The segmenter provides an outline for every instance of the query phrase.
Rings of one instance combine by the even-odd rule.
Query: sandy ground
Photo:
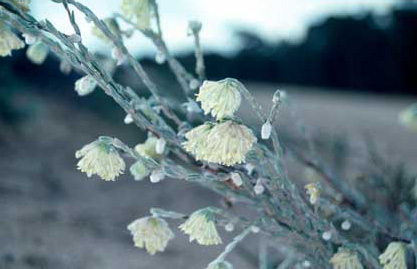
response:
[[[2,129],[0,133],[9,133],[7,143],[0,146],[0,268],[79,268],[122,269],[173,268],[189,269],[204,268],[224,247],[203,247],[196,244],[188,244],[185,236],[178,234],[164,253],[152,256],[132,246],[131,238],[125,227],[130,221],[147,214],[149,207],[159,207],[188,213],[200,207],[210,205],[221,206],[220,197],[191,183],[168,180],[154,186],[147,181],[135,183],[128,174],[113,184],[96,179],[88,179],[75,169],[74,151],[102,134],[118,137],[131,144],[137,141],[140,134],[133,126],[113,125],[80,108],[41,98],[42,109],[29,123],[20,128],[18,132]],[[353,94],[325,93],[315,90],[308,92],[294,87],[285,87],[298,111],[299,116],[307,123],[323,131],[350,133],[360,136],[365,133],[372,135],[394,158],[406,159],[411,163],[417,163],[417,134],[403,128],[397,124],[397,113],[416,99]],[[254,252],[248,245],[257,246],[253,235],[238,252],[231,254],[229,259],[238,269],[255,268],[256,260],[250,255]],[[271,93],[264,93],[275,89],[272,85],[249,84],[249,88],[257,88],[259,100],[265,107],[269,107]],[[279,128],[291,130],[292,121],[285,110],[279,120]],[[226,243],[231,236],[221,231]]]

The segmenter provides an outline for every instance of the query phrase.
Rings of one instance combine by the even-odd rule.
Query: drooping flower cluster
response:
[[[104,180],[107,181],[114,181],[121,173],[122,175],[125,168],[125,163],[115,148],[107,143],[98,140],[86,145],[80,150],[75,153],[76,158],[81,158],[77,164],[79,170],[86,173],[89,178],[94,174],[96,174]]]
[[[333,269],[362,269],[364,268],[360,261],[359,257],[356,253],[349,250],[343,249],[339,249],[339,251],[335,254],[334,254],[330,260],[330,262],[333,266]]]
[[[247,154],[257,140],[256,138],[250,129],[244,125],[229,120],[222,123],[214,124],[210,123],[206,123],[195,128],[188,132],[185,136],[187,140],[183,145],[186,151],[195,155],[196,159],[230,166],[244,162]]]
[[[122,0],[121,6],[121,10],[124,16],[130,20],[134,20],[136,24],[140,29],[144,30],[149,28],[150,26],[151,14],[151,8],[149,0]]]
[[[185,134],[186,141],[183,144],[184,149],[195,156],[197,160],[205,161],[228,166],[239,164],[244,162],[247,154],[257,140],[252,131],[244,125],[227,118],[231,118],[240,106],[241,100],[240,89],[241,85],[237,80],[228,78],[223,80],[215,82],[211,81],[205,81],[201,87],[197,96],[197,101],[200,101],[205,114],[210,114],[218,120],[216,123],[208,122],[196,127]]]
[[[25,43],[21,40],[5,25],[1,23],[0,24],[0,56],[2,57],[6,56],[10,56],[12,52],[12,50],[22,49],[25,45]]]
[[[398,242],[393,242],[388,245],[388,246],[384,252],[379,256],[379,260],[384,269],[407,269],[406,260],[406,246],[404,243]]]
[[[40,41],[38,41],[33,44],[34,45],[30,45],[26,52],[26,54],[28,58],[31,62],[35,64],[40,65],[46,60],[49,50],[47,46]]]
[[[201,106],[205,113],[206,114],[210,114],[218,120],[220,120],[226,117],[233,117],[234,113],[238,110],[241,102],[241,97],[239,89],[239,84],[233,79],[228,78],[223,80],[215,82],[213,81],[205,81],[201,87],[197,96],[197,101],[201,102]]]
[[[164,219],[156,217],[151,216],[138,219],[133,222],[126,227],[131,232],[135,246],[139,248],[145,248],[147,252],[153,255],[158,252],[162,252],[166,247],[169,241],[175,236]]]
[[[189,241],[191,242],[195,240],[202,245],[217,245],[223,243],[217,231],[215,223],[214,214],[213,210],[209,208],[205,208],[199,210],[195,212],[189,217],[187,221],[180,225],[179,227],[185,234],[189,235]]]

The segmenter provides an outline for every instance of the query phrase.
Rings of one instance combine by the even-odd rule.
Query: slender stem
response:
[[[174,121],[178,127],[182,122],[168,106],[164,100],[160,97],[159,92],[155,83],[151,80],[146,72],[140,63],[131,55],[120,37],[112,33],[104,22],[97,17],[89,8],[82,4],[74,0],[65,0],[70,4],[74,6],[95,24],[103,33],[108,39],[112,41],[113,45],[121,51],[127,58],[129,63],[133,68],[136,73],[150,91],[156,100],[161,104],[163,111],[167,117]]]
[[[194,38],[195,49],[196,67],[196,72],[200,80],[203,81],[206,79],[205,67],[204,56],[200,40],[201,23],[199,22],[189,22],[192,23],[198,23],[200,27],[195,27],[191,29],[190,29]]]
[[[185,96],[189,95],[190,90],[188,84],[188,82],[194,79],[194,77],[186,71],[186,70],[176,58],[171,53],[162,37],[162,30],[158,30],[158,33],[156,33],[151,30],[145,30],[141,29],[134,23],[119,13],[115,13],[114,16],[122,20],[129,25],[134,29],[140,32],[145,36],[150,39],[158,50],[164,54],[167,60],[169,67],[176,77],[178,81]],[[159,15],[156,16],[159,18]]]
[[[210,264],[216,264],[224,261],[226,256],[231,252],[232,252],[235,247],[242,241],[246,238],[247,235],[251,232],[252,226],[249,226],[241,233],[237,236],[226,246],[224,251]]]

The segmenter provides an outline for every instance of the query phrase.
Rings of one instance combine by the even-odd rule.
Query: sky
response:
[[[191,37],[187,37],[187,26],[189,20],[200,20],[203,24],[201,35],[204,50],[217,52],[225,54],[233,53],[239,46],[239,42],[234,33],[236,29],[243,29],[255,32],[270,41],[284,40],[295,42],[302,40],[309,26],[318,23],[330,15],[364,14],[369,11],[384,14],[395,4],[396,0],[158,0],[161,15],[163,32],[170,49],[175,52],[183,52],[193,49],[193,41]],[[32,0],[32,8],[34,16],[39,19],[47,19],[54,23],[63,33],[71,34],[72,30],[62,6],[49,0]],[[118,11],[120,0],[78,0],[89,7],[100,17],[104,18]],[[81,28],[83,35],[83,41],[93,50],[108,51],[112,50],[108,46],[91,35],[91,26],[80,13],[76,13],[76,19]],[[156,52],[152,44],[138,33],[126,42],[128,47],[135,55],[152,55]]]

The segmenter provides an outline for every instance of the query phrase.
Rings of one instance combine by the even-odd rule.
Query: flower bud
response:
[[[32,44],[36,43],[37,39],[36,37],[30,34],[24,33],[22,36],[24,37],[25,41],[26,44],[29,45],[34,45]]]
[[[78,94],[80,96],[84,96],[89,94],[92,92],[93,92],[97,85],[97,83],[93,77],[89,75],[87,75],[77,80],[75,84],[75,90]]]
[[[164,53],[160,51],[159,50],[156,54],[155,58],[155,62],[158,64],[160,64],[160,65],[165,63],[166,61],[166,57],[165,53]]]
[[[271,132],[272,130],[272,126],[269,120],[268,120],[262,125],[261,132],[261,136],[263,140],[266,140],[270,138]]]
[[[163,180],[164,178],[165,180],[165,174],[163,170],[161,169],[156,169],[158,170],[153,170],[150,176],[150,181],[153,183],[157,183]]]
[[[131,114],[127,114],[124,119],[124,123],[126,124],[130,124],[133,123],[133,119]]]
[[[165,149],[165,147],[167,143],[165,139],[161,137],[161,138],[158,139],[155,147],[156,153],[163,155],[162,154],[164,153]]]
[[[233,182],[236,186],[240,187],[243,183],[241,176],[240,177],[239,173],[234,172],[232,173],[231,174],[231,178]]]
[[[38,41],[32,45],[27,49],[26,54],[29,60],[33,63],[39,65],[43,63],[46,59],[49,51],[48,47],[45,45],[40,41]]]
[[[80,43],[81,41],[81,36],[80,36],[77,34],[72,34],[68,36],[68,39],[73,43]]]
[[[112,52],[112,57],[115,61],[116,59],[116,65],[119,66],[126,62],[127,58],[119,48],[113,48],[111,54]]]

